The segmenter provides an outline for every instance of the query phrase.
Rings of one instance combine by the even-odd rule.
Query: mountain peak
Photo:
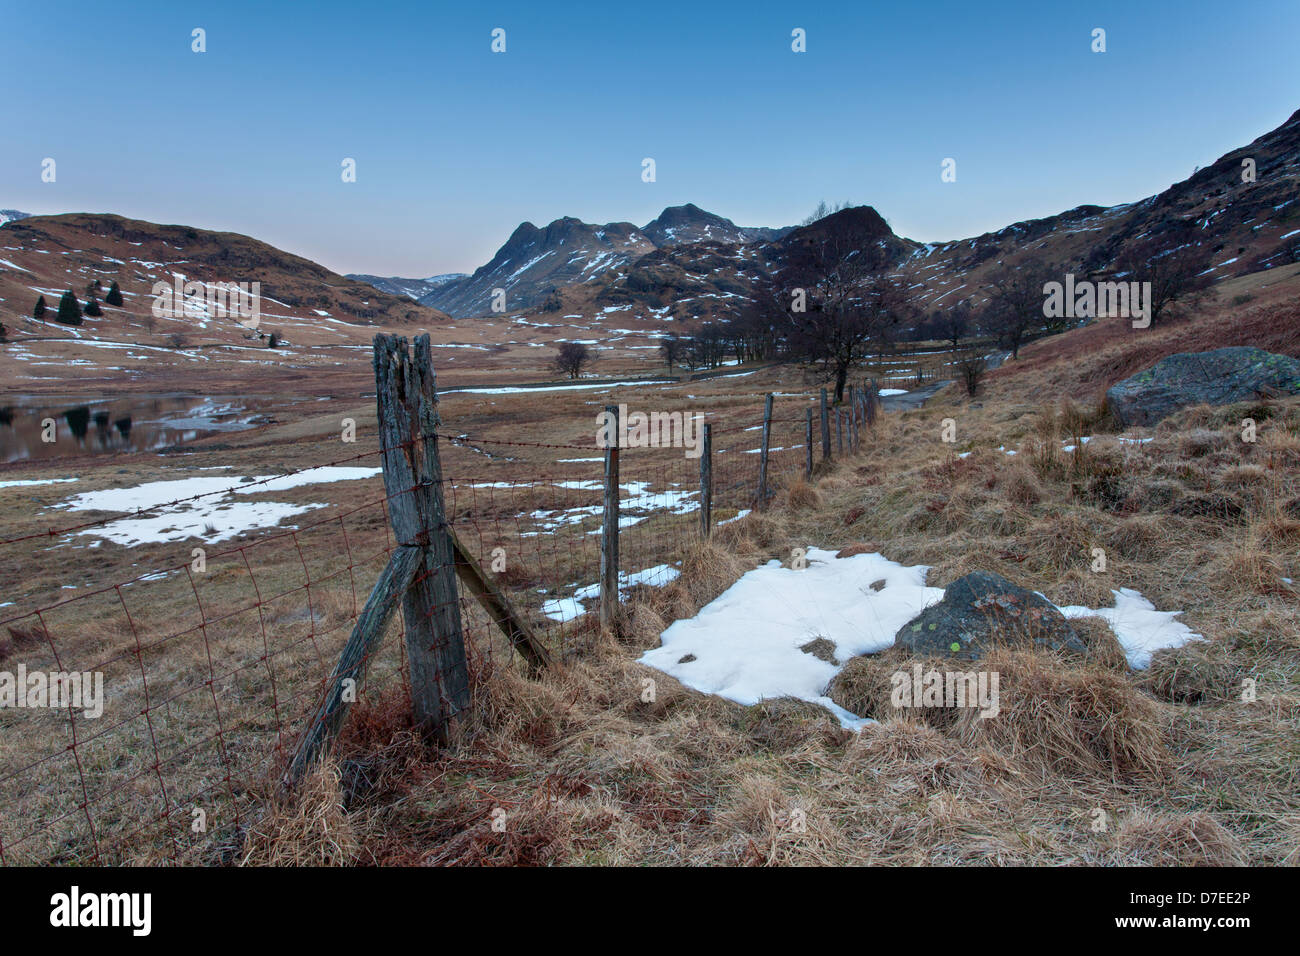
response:
[[[660,247],[710,241],[714,242],[741,243],[775,238],[785,230],[739,227],[731,220],[703,209],[692,203],[687,204],[666,207],[657,218],[648,223],[642,231],[655,245]]]

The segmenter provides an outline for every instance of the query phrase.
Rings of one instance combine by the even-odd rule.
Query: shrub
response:
[[[986,358],[975,354],[967,353],[957,362],[957,369],[969,397],[976,397],[987,368]]]
[[[43,318],[47,309],[47,305],[44,296],[40,295],[34,307],[32,314],[34,318],[39,320]]]
[[[117,307],[123,306],[123,298],[117,281],[113,281],[109,291],[105,297],[105,302],[110,305]]]

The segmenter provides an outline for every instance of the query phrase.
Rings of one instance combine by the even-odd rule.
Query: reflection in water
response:
[[[74,437],[80,442],[84,442],[90,417],[90,411],[88,407],[83,406],[69,409],[64,412],[64,417]]]
[[[90,400],[82,404],[59,403],[40,397],[12,399],[0,409],[0,462],[58,458],[65,455],[109,453],[158,449],[216,433],[251,428],[267,419],[250,412],[248,399],[224,399],[179,395],[135,395],[102,401]]]

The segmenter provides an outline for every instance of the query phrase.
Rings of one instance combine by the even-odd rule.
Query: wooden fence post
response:
[[[614,441],[605,449],[604,512],[601,541],[600,620],[603,627],[612,628],[616,620],[619,601],[619,458],[622,423],[619,418],[619,406],[611,405],[604,408],[613,424]]]
[[[822,460],[826,461],[830,458],[831,452],[829,422],[829,411],[826,388],[821,388],[820,393]]]
[[[704,424],[703,429],[703,443],[700,467],[701,534],[704,539],[711,537],[712,521],[712,424]]]
[[[758,500],[757,507],[759,511],[766,510],[768,494],[768,466],[772,415],[774,395],[767,392],[765,400],[758,488]]]
[[[877,414],[878,394],[878,387],[875,379],[871,379],[869,383],[865,400],[866,414],[867,423],[869,427],[874,429]]]
[[[849,385],[849,400],[846,412],[848,422],[849,442],[850,452],[855,455],[857,451],[857,394],[855,386]]]
[[[837,448],[837,456],[842,457],[844,452],[843,425],[843,410],[838,407],[834,409],[835,419],[835,425]]]
[[[300,738],[281,785],[290,789],[337,736],[399,602],[403,608],[414,717],[418,727],[446,744],[452,720],[470,704],[457,580],[459,576],[535,672],[552,661],[548,651],[497,584],[487,576],[457,538],[445,516],[436,430],[438,424],[436,384],[427,334],[416,339],[413,363],[404,337],[377,334],[374,340],[377,408],[389,518],[398,542],[366,601],[327,684],[325,695]]]
[[[811,481],[813,470],[813,416],[812,407],[807,407],[806,412],[805,445],[805,480]]]
[[[855,384],[853,390],[853,454],[858,454],[862,449],[862,390]]]
[[[429,335],[415,338],[413,360],[404,337],[381,334],[374,339],[379,431],[390,522],[399,546],[421,548],[424,560],[402,599],[414,721],[419,728],[445,744],[449,738],[451,721],[469,705],[470,697],[453,547],[445,515],[436,430],[440,423]]]

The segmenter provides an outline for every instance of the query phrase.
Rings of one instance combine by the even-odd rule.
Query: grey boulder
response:
[[[995,644],[1086,653],[1086,647],[1058,609],[1040,595],[1019,586],[994,572],[976,571],[959,578],[947,588],[943,600],[925,609],[896,633],[895,644],[910,649],[917,656],[951,657],[968,660],[980,659],[987,648]]]
[[[1179,353],[1168,356],[1149,368],[1110,387],[1105,395],[1116,419],[1124,427],[1155,424],[1180,408],[1198,404],[1220,405],[1259,398],[1300,393],[1300,360],[1253,347],[1236,346],[1195,353]]]

